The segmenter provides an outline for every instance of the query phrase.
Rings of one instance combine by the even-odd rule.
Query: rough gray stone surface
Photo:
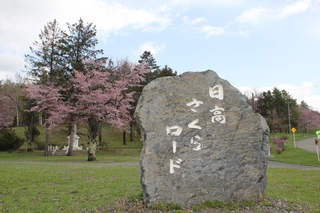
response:
[[[232,201],[239,202],[247,200],[260,201],[264,196],[267,182],[266,173],[268,158],[269,129],[263,117],[253,111],[246,101],[243,95],[227,81],[221,78],[213,71],[208,70],[203,72],[188,72],[179,76],[159,78],[153,81],[144,88],[135,113],[135,117],[142,131],[144,143],[140,159],[140,180],[143,191],[144,201],[149,207],[158,202],[179,204],[183,206],[190,206],[207,200]]]

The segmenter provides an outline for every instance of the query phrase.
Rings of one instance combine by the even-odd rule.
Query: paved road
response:
[[[291,168],[303,170],[319,170],[320,172],[320,167],[305,166],[299,165],[290,164],[286,163],[271,161],[269,161],[268,167],[273,168]],[[315,136],[314,138],[310,138],[302,140],[296,141],[296,146],[307,151],[316,153],[316,149],[315,142],[314,143]],[[319,150],[320,152],[320,148],[319,146]]]
[[[303,149],[307,151],[316,153],[316,148],[315,141],[316,135],[314,138],[310,138],[297,141],[296,142],[296,146],[299,148]],[[319,149],[320,149],[320,148],[318,145]]]

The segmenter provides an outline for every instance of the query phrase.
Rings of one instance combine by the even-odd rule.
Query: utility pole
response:
[[[254,93],[252,93],[252,108],[255,113],[255,108],[254,97]]]
[[[290,103],[292,102],[286,102],[288,105],[288,117],[289,129],[289,133],[291,136],[291,127],[290,114]]]
[[[257,102],[258,98],[256,98],[254,97],[254,93],[252,93],[252,108],[254,112],[256,112],[258,107]]]

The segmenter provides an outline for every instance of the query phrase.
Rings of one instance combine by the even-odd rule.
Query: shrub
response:
[[[35,140],[33,143],[34,144],[34,148],[37,150],[44,150],[45,148],[45,143],[42,141]]]
[[[24,133],[26,138],[28,139],[26,140],[33,142],[31,141],[35,141],[35,140],[40,134],[40,132],[36,126],[32,126],[30,130],[27,128],[26,127]]]
[[[10,128],[1,128],[0,131],[0,151],[4,151],[15,150],[17,149],[24,143],[24,139],[19,137],[15,132],[15,131]]]
[[[33,151],[32,146],[32,142],[34,142],[36,138],[40,135],[40,131],[38,130],[36,126],[29,126],[25,128],[24,134],[27,140],[28,146],[28,150],[26,151]],[[37,144],[36,143],[38,150],[40,150],[42,149],[39,149],[39,145]]]
[[[277,138],[276,136],[273,140],[275,152],[278,154],[279,154],[283,151],[285,150],[286,142],[287,142],[286,139],[282,138],[282,139]]]

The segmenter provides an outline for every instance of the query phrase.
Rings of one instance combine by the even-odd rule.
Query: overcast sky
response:
[[[145,49],[152,52],[159,66],[167,65],[180,74],[187,71],[203,71],[209,69],[216,71],[219,76],[227,80],[242,91],[250,94],[250,91],[264,91],[276,87],[287,90],[298,102],[304,100],[315,109],[320,110],[320,0],[192,0],[92,0],[0,0],[0,79],[10,78],[14,80],[16,73],[24,75],[24,55],[29,53],[29,47],[37,40],[40,32],[47,23],[56,19],[61,28],[66,28],[66,23],[76,23],[81,18],[86,22],[96,25],[99,43],[98,48],[104,50],[105,56],[115,59],[129,59],[136,62]]]

